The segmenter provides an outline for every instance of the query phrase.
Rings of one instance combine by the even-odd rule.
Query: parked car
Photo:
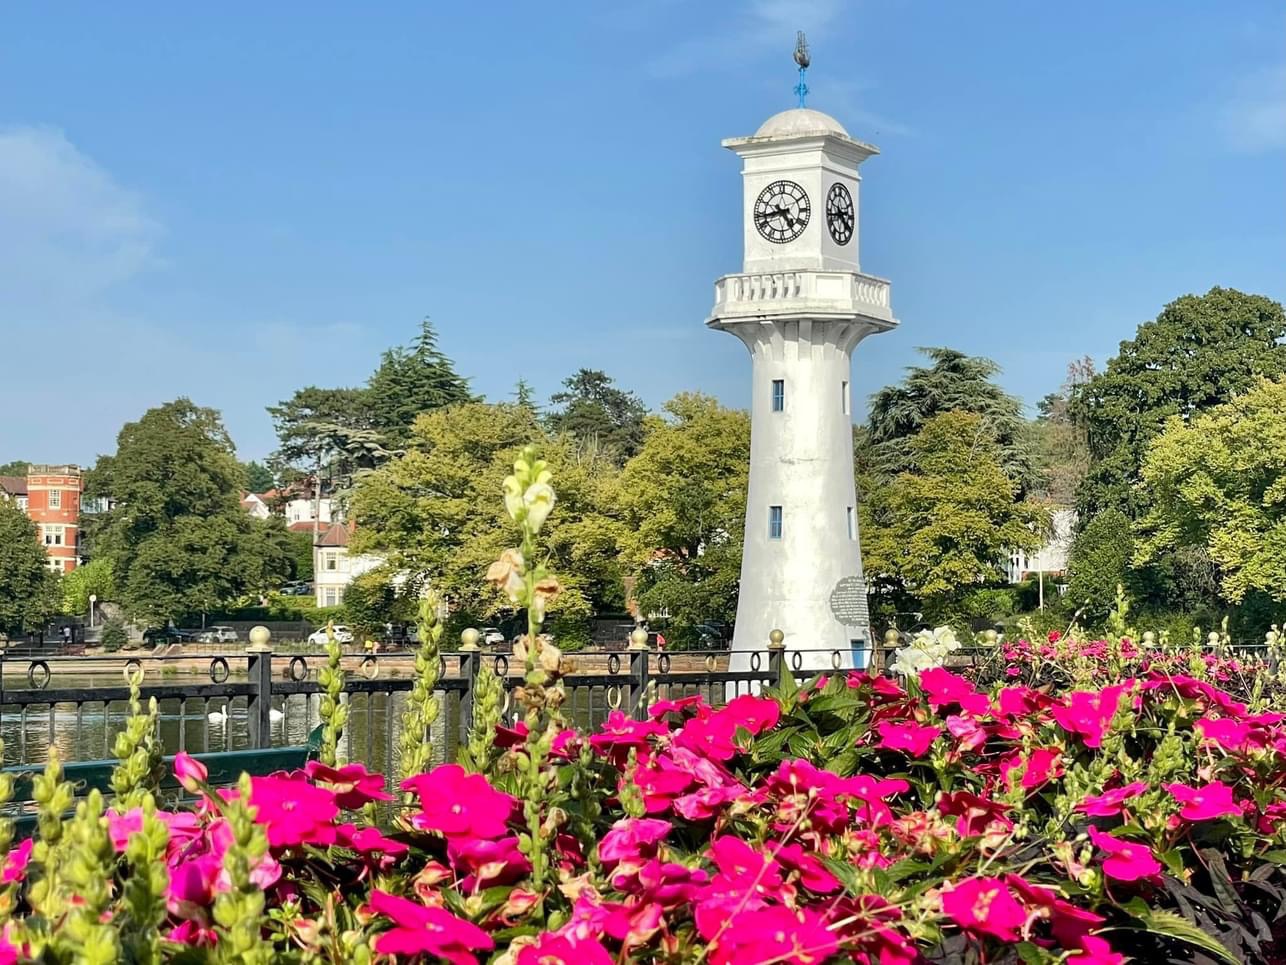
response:
[[[311,596],[313,593],[313,588],[311,584],[307,582],[296,582],[284,585],[278,591],[279,594],[285,596]]]
[[[352,643],[355,638],[353,632],[345,625],[335,625],[333,629],[335,638],[342,644]],[[328,638],[326,627],[321,627],[308,636],[307,641],[311,646],[323,646],[327,644]]]
[[[222,625],[218,625],[206,629],[198,637],[199,642],[214,643],[236,643],[239,639],[239,634],[233,627]]]
[[[173,627],[165,627],[163,628],[150,628],[144,631],[143,636],[144,642],[149,645],[155,645],[167,643],[177,643],[190,642],[196,639],[197,632]]]
[[[498,628],[492,627],[484,627],[479,630],[480,637],[484,646],[493,647],[503,647],[506,642],[506,637]]]

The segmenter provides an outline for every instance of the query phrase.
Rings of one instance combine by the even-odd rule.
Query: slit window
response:
[[[849,392],[849,382],[844,380],[841,384],[841,400],[842,412],[847,415],[850,411]]]
[[[784,380],[772,380],[772,412],[784,412]]]
[[[856,532],[856,520],[854,507],[850,506],[847,509],[847,526],[848,536],[850,540],[855,540],[857,535]]]
[[[782,539],[783,521],[782,506],[769,506],[769,539],[778,540]]]

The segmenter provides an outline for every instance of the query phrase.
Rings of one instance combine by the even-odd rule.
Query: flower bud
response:
[[[190,793],[195,794],[199,793],[208,777],[208,770],[206,766],[192,757],[184,751],[180,751],[176,756],[174,766],[175,775],[182,787]]]

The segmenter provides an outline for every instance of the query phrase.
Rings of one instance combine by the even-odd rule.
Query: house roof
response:
[[[24,496],[28,494],[28,489],[27,478],[24,476],[0,476],[0,488],[12,496]]]
[[[352,535],[353,529],[352,523],[332,522],[320,536],[317,545],[323,547],[348,547]]]
[[[288,530],[292,532],[313,532],[314,522],[311,520],[301,520],[288,524]],[[320,529],[325,529],[331,524],[322,522]]]

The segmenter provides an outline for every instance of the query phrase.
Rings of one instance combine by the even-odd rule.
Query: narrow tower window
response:
[[[851,541],[857,539],[856,528],[856,521],[854,507],[850,506],[847,509],[847,526],[848,536]]]
[[[778,540],[782,539],[783,521],[782,506],[769,506],[769,539]]]
[[[784,411],[784,380],[777,379],[772,381],[772,411],[776,412],[780,412]]]
[[[841,398],[842,412],[847,415],[850,411],[849,392],[849,381],[843,381],[841,385]]]
[[[56,489],[48,490],[48,508],[54,509],[61,508],[61,491]]]

